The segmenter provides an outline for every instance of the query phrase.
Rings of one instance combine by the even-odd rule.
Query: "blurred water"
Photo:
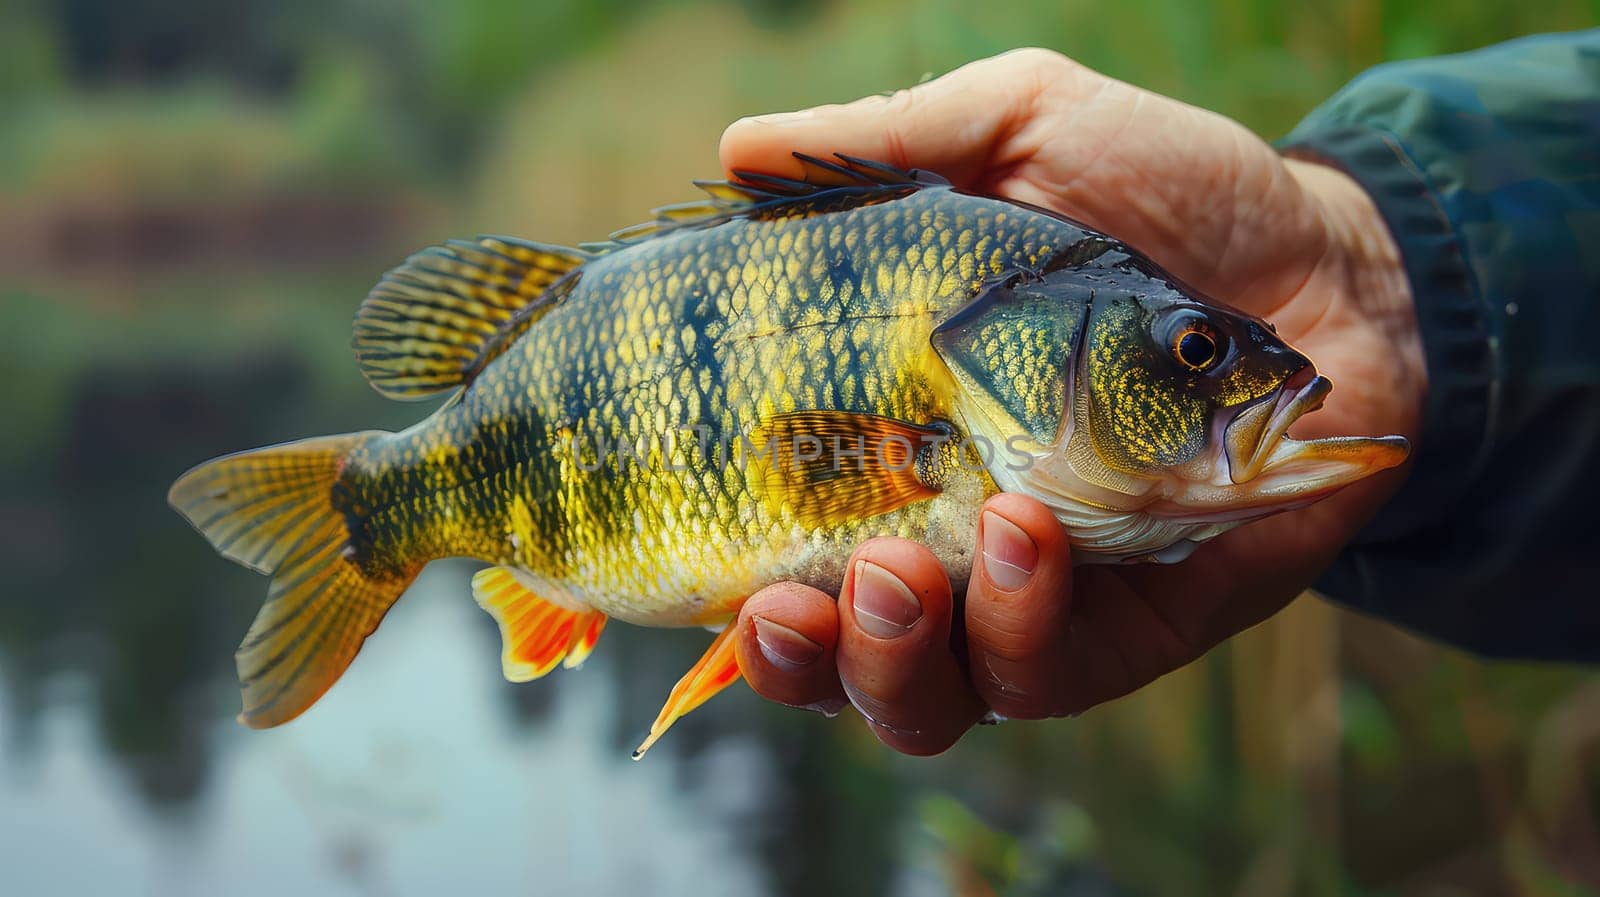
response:
[[[0,851],[10,894],[109,893],[167,895],[529,893],[756,895],[767,893],[743,823],[761,805],[769,762],[755,741],[719,742],[704,762],[716,766],[719,797],[684,782],[670,742],[647,762],[635,763],[607,737],[618,708],[612,676],[588,671],[564,675],[549,712],[533,727],[514,726],[495,687],[484,681],[497,653],[485,648],[458,567],[430,570],[397,607],[340,684],[298,724],[256,734],[219,719],[210,734],[218,752],[208,790],[191,806],[155,816],[116,774],[117,766],[94,737],[86,681],[68,675],[53,683],[34,749],[22,758],[14,746],[0,748]],[[0,728],[12,710],[0,705]]]
[[[469,597],[470,563],[432,564],[396,606],[336,687],[299,721],[264,733],[239,727],[231,653],[265,595],[268,580],[225,562],[165,504],[165,490],[177,472],[212,455],[308,434],[407,423],[427,412],[368,395],[345,348],[349,299],[372,274],[359,265],[353,273],[318,272],[285,281],[201,272],[113,289],[0,292],[0,325],[31,336],[7,356],[6,403],[17,425],[0,446],[0,562],[8,573],[0,613],[0,861],[6,894],[242,894],[625,893],[766,894],[768,865],[759,852],[773,827],[760,822],[786,804],[773,754],[745,726],[689,721],[642,764],[628,758],[673,681],[704,645],[705,633],[649,634],[614,626],[587,667],[519,686],[502,680],[496,627]],[[710,719],[746,710],[756,699],[745,693],[727,710],[709,710]],[[227,302],[195,301],[215,291]]]
[[[341,681],[305,716],[277,730],[249,731],[232,720],[240,705],[231,655],[267,592],[267,579],[222,560],[164,501],[170,481],[189,465],[220,453],[312,434],[410,424],[428,409],[383,401],[363,385],[347,348],[349,306],[383,262],[283,276],[200,270],[112,286],[0,289],[0,329],[29,334],[0,359],[12,431],[0,444],[0,765],[0,894],[429,894],[458,888],[467,893],[701,894],[880,893],[889,879],[916,882],[897,849],[915,793],[884,768],[885,754],[866,752],[859,726],[765,706],[745,688],[734,689],[681,723],[643,763],[628,758],[674,681],[703,649],[710,635],[611,626],[586,668],[519,685],[501,678],[497,628],[470,598],[471,563],[434,563],[389,614]]]

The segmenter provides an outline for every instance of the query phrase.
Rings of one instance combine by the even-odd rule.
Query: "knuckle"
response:
[[[1052,99],[1063,95],[1071,96],[1081,92],[1085,84],[1100,83],[1103,79],[1083,65],[1058,52],[1041,48],[1029,48],[1018,52],[1016,79],[1019,93],[1026,107],[1035,112],[1051,105]]]
[[[1035,46],[1017,49],[1006,54],[1025,67],[1031,68],[1043,73],[1065,73],[1080,68],[1080,64],[1060,52],[1050,49]]]
[[[914,108],[921,104],[919,85],[897,89],[888,96],[886,104],[887,110],[893,114],[902,116],[911,113]]]
[[[979,643],[987,654],[997,655],[1007,662],[1022,663],[1046,655],[1056,643],[1055,633],[1041,626],[1024,614],[991,606],[974,606],[966,619],[969,637]]]

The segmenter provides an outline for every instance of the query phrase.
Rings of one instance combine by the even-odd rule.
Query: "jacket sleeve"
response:
[[[1343,168],[1370,193],[1401,250],[1415,299],[1430,383],[1421,442],[1407,484],[1316,584],[1319,591],[1346,605],[1489,656],[1600,662],[1600,31],[1533,37],[1457,56],[1387,64],[1363,74],[1309,116],[1280,145],[1290,153]]]

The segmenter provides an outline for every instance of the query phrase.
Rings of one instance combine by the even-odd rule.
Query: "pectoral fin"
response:
[[[472,579],[474,598],[499,624],[503,643],[502,662],[504,675],[509,681],[520,682],[542,677],[559,664],[571,669],[579,666],[591,653],[606,622],[606,616],[596,611],[575,611],[558,606],[535,595],[506,567],[491,567],[478,572]]]
[[[948,444],[953,431],[945,424],[920,425],[878,415],[826,410],[808,410],[777,415],[764,422],[751,436],[745,459],[774,509],[788,507],[804,526],[824,526],[881,515],[937,494],[937,458],[942,447]]]
[[[635,760],[642,758],[646,752],[676,721],[737,680],[741,677],[735,650],[735,638],[736,622],[730,621],[699,660],[676,684],[653,724],[647,737],[632,755]]]

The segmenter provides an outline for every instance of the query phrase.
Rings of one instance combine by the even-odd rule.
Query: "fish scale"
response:
[[[939,316],[969,300],[984,276],[1037,265],[1050,249],[1083,234],[1075,226],[1052,218],[1042,227],[1014,208],[947,190],[927,190],[893,203],[878,203],[827,216],[793,214],[680,231],[589,263],[572,292],[474,380],[460,399],[415,427],[367,448],[357,462],[376,505],[384,494],[429,495],[456,512],[420,532],[409,512],[376,516],[372,528],[374,557],[465,556],[526,569],[563,585],[574,599],[620,619],[655,625],[707,625],[727,616],[759,584],[800,573],[820,586],[836,587],[844,559],[836,549],[877,533],[924,537],[935,508],[919,503],[876,518],[809,531],[754,497],[747,470],[732,457],[717,469],[666,470],[660,450],[706,426],[713,447],[775,413],[820,408],[869,413],[916,422],[951,418],[953,410],[927,340]],[[616,457],[574,477],[570,440],[587,449],[631,440],[644,449],[639,464]],[[508,537],[507,501],[515,493],[534,510],[535,539],[516,547]],[[987,257],[963,278],[957,246],[975,241],[982,232]],[[512,433],[526,440],[510,469],[483,445],[503,445]],[[506,488],[479,486],[504,471]]]
[[[315,438],[215,459],[180,477],[168,498],[226,556],[274,576],[267,601],[237,653],[247,725],[272,726],[296,717],[330,687],[420,569],[436,557],[468,557],[492,564],[473,578],[473,595],[500,625],[504,675],[519,682],[585,660],[611,617],[639,625],[722,627],[710,648],[672,690],[644,745],[739,675],[731,620],[755,589],[783,578],[834,591],[855,544],[885,534],[921,541],[958,581],[969,577],[980,504],[1000,488],[1042,500],[1066,526],[1076,561],[1178,560],[1195,545],[1247,519],[1306,503],[1405,456],[1403,439],[1334,439],[1295,444],[1283,431],[1331,388],[1264,323],[1192,292],[1129,247],[1041,209],[959,192],[934,176],[841,156],[835,162],[799,156],[809,182],[741,172],[738,181],[703,183],[710,200],[659,209],[657,218],[581,250],[498,236],[425,248],[379,280],[356,315],[353,345],[368,382],[392,399],[422,399],[455,390],[436,411],[409,429]]]

